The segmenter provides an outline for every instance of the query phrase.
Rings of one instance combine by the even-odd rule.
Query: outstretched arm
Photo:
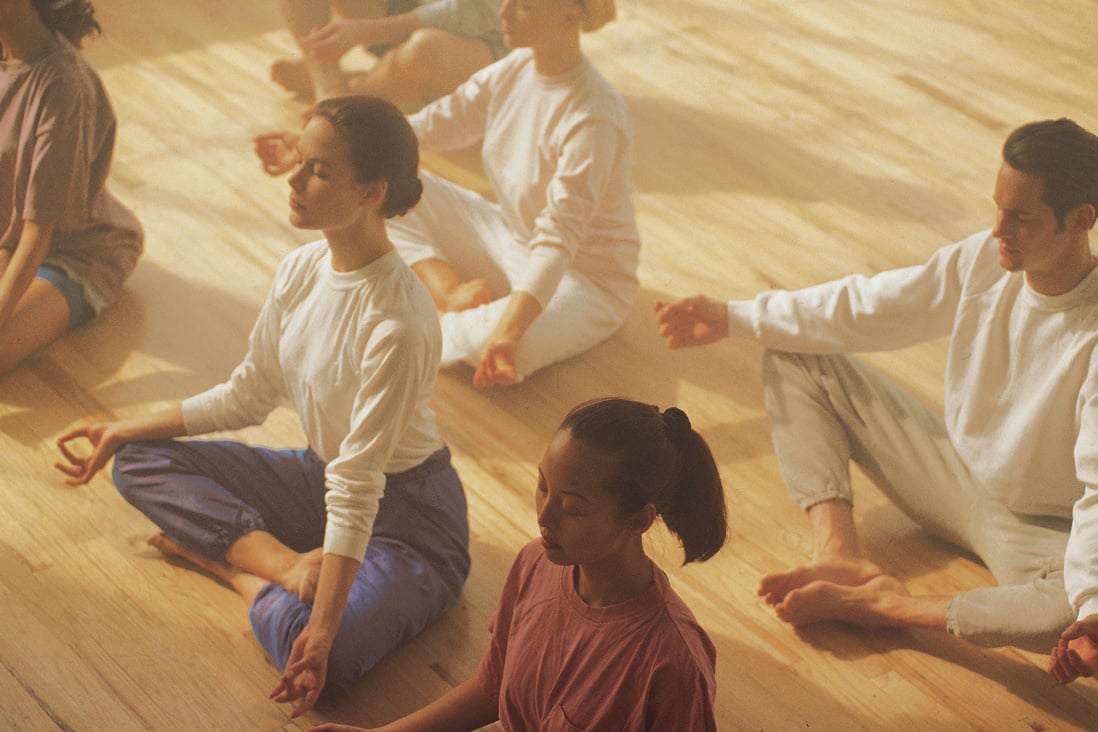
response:
[[[700,295],[671,303],[657,301],[655,308],[660,336],[664,338],[669,348],[673,349],[710,344],[729,336],[727,303]]]
[[[129,442],[176,437],[186,434],[181,403],[177,403],[148,417],[123,421],[97,423],[74,428],[58,438],[57,444],[64,460],[54,464],[57,469],[69,476],[64,482],[69,485],[86,484],[106,463],[118,449]],[[87,440],[93,449],[90,454],[78,454],[71,449],[69,443],[80,438]]]
[[[1078,621],[1067,628],[1061,636],[1059,644],[1051,650],[1048,666],[1049,673],[1060,683],[1069,683],[1079,677],[1089,677],[1098,672],[1098,614],[1093,614]]]
[[[476,678],[464,682],[427,706],[408,716],[377,729],[373,732],[465,732],[477,729],[498,720],[498,709],[481,688]],[[362,728],[333,724],[325,724],[314,728],[309,732],[365,732]]]

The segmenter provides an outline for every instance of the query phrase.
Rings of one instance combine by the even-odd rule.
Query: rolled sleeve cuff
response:
[[[736,300],[727,302],[728,330],[730,336],[751,337],[756,337],[755,322],[756,304],[751,300]]]
[[[182,401],[182,409],[184,428],[187,435],[200,435],[218,430],[213,421],[211,409],[209,407],[209,396],[207,392],[187,398]]]
[[[324,553],[349,557],[357,561],[362,561],[370,538],[370,533],[335,525],[330,521],[326,525],[324,544]]]
[[[544,310],[555,293],[564,274],[568,267],[570,258],[564,250],[551,246],[540,246],[534,248],[525,272],[515,283],[512,289],[528,293],[535,298]]]
[[[1082,598],[1078,605],[1077,619],[1082,619],[1092,615],[1098,614],[1098,593],[1093,593]]]

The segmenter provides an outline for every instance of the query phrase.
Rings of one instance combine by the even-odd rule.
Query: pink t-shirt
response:
[[[575,593],[572,567],[551,564],[536,540],[521,550],[508,575],[497,610],[489,622],[491,640],[479,666],[479,683],[487,695],[498,704],[501,724],[508,730],[571,731],[714,730],[715,648],[686,605],[670,587],[666,574],[654,566],[655,583],[642,595],[612,607],[591,608]]]
[[[14,61],[0,61],[0,249],[15,251],[26,219],[56,225],[45,263],[56,266],[84,287],[86,301],[97,311],[117,298],[126,277],[132,272],[142,248],[142,230],[135,216],[106,191],[105,184],[113,152],[116,125],[114,114],[100,80],[77,49],[58,35],[54,44],[36,58]]]

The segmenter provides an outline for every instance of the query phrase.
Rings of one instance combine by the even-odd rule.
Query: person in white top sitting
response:
[[[581,52],[580,32],[598,29],[615,15],[612,0],[505,0],[500,9],[505,39],[516,51],[473,75],[463,86],[409,118],[424,150],[455,150],[481,142],[483,164],[498,203],[490,202],[471,191],[425,172],[423,202],[411,215],[388,225],[395,247],[429,287],[441,316],[444,366],[464,362],[473,367],[477,387],[516,383],[540,368],[586,351],[618,331],[635,298],[640,243],[630,188],[632,129],[625,102]],[[285,152],[292,146],[293,136],[278,133],[260,139],[257,150],[269,173],[285,169]]]
[[[392,249],[384,222],[409,210],[421,197],[416,140],[404,116],[390,103],[364,96],[322,101],[300,137],[289,199],[291,225],[323,232],[325,237],[286,256],[251,334],[248,353],[227,382],[148,417],[77,427],[58,439],[64,461],[57,463],[72,484],[86,483],[116,453],[113,476],[120,493],[164,531],[149,542],[166,554],[184,557],[226,581],[250,601],[252,630],[284,675],[272,695],[278,701],[300,700],[295,716],[311,708],[324,688],[340,689],[350,684],[400,643],[418,633],[456,602],[469,570],[468,529],[463,489],[438,432],[431,404],[442,341],[435,311],[425,287]],[[275,451],[235,442],[170,439],[260,424],[275,407],[287,401],[297,410],[309,447]],[[81,455],[70,442],[88,440],[91,452]]]
[[[1098,205],[1098,138],[1067,118],[1026,124],[1008,135],[994,190],[998,214],[994,228],[938,250],[927,263],[865,277],[856,275],[794,292],[764,292],[752,300],[723,303],[702,296],[656,306],[659,329],[671,348],[709,343],[730,334],[755,338],[768,348],[763,365],[766,407],[772,422],[774,447],[789,491],[811,520],[816,543],[811,564],[764,577],[758,591],[784,620],[799,626],[819,621],[936,629],[983,646],[1011,645],[1045,653],[1074,618],[1084,593],[1065,592],[1065,565],[1085,564],[1096,588],[1094,556],[1098,555],[1097,504],[1084,502],[1098,484],[1098,274],[1088,238]],[[848,461],[854,460],[906,514],[932,533],[979,556],[1000,584],[948,595],[911,595],[900,581],[861,553],[853,520]],[[894,349],[948,335],[944,419],[848,352]],[[1071,535],[1073,506],[1078,531]]]

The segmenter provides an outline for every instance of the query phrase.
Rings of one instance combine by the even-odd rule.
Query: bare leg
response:
[[[797,626],[823,621],[845,622],[864,627],[915,627],[945,630],[950,596],[913,597],[897,579],[883,574],[878,566],[862,557],[850,504],[840,499],[814,504],[808,511],[814,534],[814,555],[812,564],[766,576],[761,580],[758,592],[775,610],[779,618]]]
[[[437,258],[418,261],[411,267],[417,276],[424,282],[434,301],[437,309],[441,312],[449,312],[470,309],[492,301],[488,282],[480,277],[463,282],[454,269],[446,262]]]
[[[320,99],[344,93],[346,89],[339,62],[321,61],[304,53],[301,59],[280,59],[271,66],[271,79],[291,92],[304,95],[312,94],[315,98]],[[326,24],[331,17],[331,7],[328,0],[281,0],[280,4],[286,24],[298,42],[312,30]]]
[[[61,292],[47,281],[36,277],[30,284],[19,300],[8,319],[0,328],[0,375],[13,369],[25,358],[48,344],[67,331],[70,314],[68,304]]]
[[[319,578],[323,549],[319,548],[303,553],[299,553],[289,548],[269,533],[264,531],[253,531],[241,537],[228,548],[225,559],[233,567],[271,582],[277,582],[289,591],[295,593],[306,603],[312,603]]]
[[[226,563],[213,561],[200,556],[191,552],[163,534],[158,534],[148,538],[147,543],[157,549],[166,556],[182,558],[233,587],[249,604],[253,602],[259,592],[269,581],[255,575],[244,572]]]
[[[814,556],[811,564],[763,577],[758,592],[771,605],[779,605],[790,592],[818,580],[851,586],[861,585],[882,574],[880,568],[862,557],[853,518],[853,511],[850,504],[840,499],[818,503],[809,508],[808,515],[813,527],[814,545]]]
[[[407,112],[414,111],[425,103],[450,93],[476,71],[492,62],[493,58],[488,46],[478,39],[459,36],[433,28],[420,28],[404,42],[384,55],[368,73],[351,79],[349,85],[352,92],[386,98]]]

